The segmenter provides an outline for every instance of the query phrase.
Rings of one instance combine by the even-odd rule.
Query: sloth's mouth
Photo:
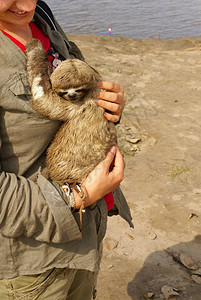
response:
[[[80,95],[74,94],[63,93],[62,95],[59,95],[66,100],[73,102],[79,102],[81,99]]]

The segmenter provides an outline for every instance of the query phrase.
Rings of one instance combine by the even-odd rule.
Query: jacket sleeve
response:
[[[77,223],[73,215],[69,209],[66,203],[62,198],[61,192],[44,177],[39,173],[36,183],[21,176],[18,176],[12,173],[0,172],[0,233],[8,237],[19,237],[20,235],[24,235],[28,237],[33,237],[39,241],[58,243],[63,243],[77,239],[81,239],[81,234]]]

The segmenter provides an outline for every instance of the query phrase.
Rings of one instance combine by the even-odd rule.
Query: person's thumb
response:
[[[112,146],[109,150],[106,155],[106,157],[103,162],[104,162],[105,167],[109,170],[110,167],[112,162],[113,162],[115,156],[117,151],[117,146]]]

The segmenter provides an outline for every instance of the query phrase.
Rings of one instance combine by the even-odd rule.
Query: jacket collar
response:
[[[38,27],[42,30],[44,34],[50,38],[51,43],[55,49],[56,50],[64,57],[67,59],[67,58],[71,58],[70,57],[66,43],[63,37],[60,32],[55,30],[51,30],[50,26],[46,23],[42,17],[36,12],[34,16],[34,19]]]

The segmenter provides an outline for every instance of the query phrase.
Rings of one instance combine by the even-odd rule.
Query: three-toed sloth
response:
[[[32,96],[32,106],[35,111],[51,119],[63,121],[63,123],[47,150],[46,163],[49,178],[62,185],[66,183],[81,183],[100,161],[104,159],[109,148],[117,143],[117,139],[115,125],[111,122],[107,121],[104,116],[104,109],[97,105],[96,100],[98,91],[97,84],[101,79],[98,73],[86,63],[77,59],[68,59],[60,63],[58,67],[52,72],[49,60],[45,50],[39,40],[35,39],[31,39],[26,45],[27,67],[27,76]]]

